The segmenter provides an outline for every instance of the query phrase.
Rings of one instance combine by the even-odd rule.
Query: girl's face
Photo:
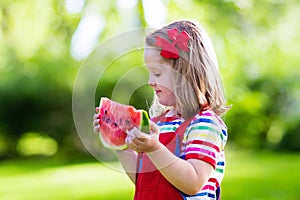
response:
[[[145,49],[144,55],[144,59],[146,66],[149,71],[149,78],[148,83],[154,90],[159,100],[159,103],[166,106],[173,106],[173,108],[176,104],[175,96],[173,92],[174,91],[174,87],[173,78],[174,71],[169,64],[164,61],[160,55],[160,51],[156,49],[152,48],[147,48],[149,49]]]

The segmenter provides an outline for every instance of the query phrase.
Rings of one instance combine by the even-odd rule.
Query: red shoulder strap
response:
[[[178,135],[183,137],[183,135],[190,122],[191,122],[194,117],[192,117],[186,120],[182,123],[180,125],[176,130],[176,132],[175,130],[176,134],[178,134]]]
[[[181,150],[181,146],[183,139],[185,131],[188,126],[194,117],[192,117],[186,120],[182,123],[180,125],[176,130],[175,132],[176,134],[175,152],[173,153],[178,157],[180,157]]]
[[[151,121],[155,122],[156,124],[161,118],[165,118],[164,117],[169,110],[166,111],[161,114],[161,115],[151,118]]]

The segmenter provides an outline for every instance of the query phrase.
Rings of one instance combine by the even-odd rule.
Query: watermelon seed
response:
[[[129,120],[125,120],[125,124],[128,126],[130,126],[130,124],[131,124]]]
[[[105,122],[107,123],[111,123],[113,121],[108,117]]]

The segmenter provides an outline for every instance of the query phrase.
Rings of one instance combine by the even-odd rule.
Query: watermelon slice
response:
[[[139,128],[143,133],[149,133],[150,131],[149,125],[150,121],[147,112],[144,110],[136,110],[133,106],[120,104],[105,97],[102,97],[100,101],[99,108],[99,119],[100,129],[99,133],[102,144],[107,148],[112,149],[119,150],[126,149],[127,145],[125,141],[127,135],[126,131],[131,129],[135,127]]]

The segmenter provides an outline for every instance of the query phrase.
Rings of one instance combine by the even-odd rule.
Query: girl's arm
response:
[[[135,183],[137,158],[137,153],[132,150],[128,150],[130,149],[126,150],[118,150],[116,151],[118,158],[122,165],[129,178],[130,178],[133,183]],[[99,133],[100,127],[98,118],[99,114],[95,114],[94,117],[93,125],[94,127],[94,131],[97,135]]]
[[[130,178],[133,183],[135,183],[136,177],[136,172],[137,158],[137,154],[135,151],[128,149],[126,150],[118,150],[116,151],[118,158],[122,165],[129,178]]]
[[[129,145],[130,148],[138,152],[146,152],[148,156],[153,163],[166,179],[173,185],[181,191],[186,194],[191,195],[198,193],[209,178],[210,174],[213,172],[214,168],[213,166],[201,160],[196,159],[192,159],[184,160],[179,158],[167,149],[164,145],[159,142],[158,137],[158,130],[155,124],[151,123],[151,132],[157,133],[149,135],[143,133],[136,129],[133,130],[135,137]]]
[[[193,195],[199,192],[205,183],[207,182],[210,175],[214,170],[213,166],[201,160],[196,159],[192,159],[184,160],[177,157],[164,146],[165,145],[160,144],[160,149],[153,152],[147,153],[147,154],[150,159],[154,164],[160,171],[165,178],[173,185],[181,191],[189,195]]]

